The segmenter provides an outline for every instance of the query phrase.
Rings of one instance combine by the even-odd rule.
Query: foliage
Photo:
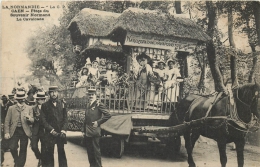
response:
[[[77,75],[76,69],[80,69],[85,61],[85,57],[76,56],[72,51],[72,46],[69,32],[67,28],[72,18],[83,8],[89,8],[106,11],[121,13],[129,7],[136,7],[144,9],[157,10],[167,13],[175,5],[173,1],[141,1],[137,2],[131,1],[71,1],[67,3],[63,13],[59,20],[60,21],[60,25],[40,29],[30,40],[26,49],[28,56],[32,61],[31,69],[33,77],[40,79],[52,80],[54,79],[59,81],[62,85],[66,85],[69,81]],[[224,34],[216,22],[214,28],[213,40],[216,51],[217,62],[226,83],[230,77],[229,56],[236,55],[238,64],[237,67],[240,72],[238,72],[238,77],[241,83],[246,82],[246,78],[252,65],[253,54],[244,54],[242,51],[231,48],[225,46]],[[217,20],[221,17],[226,17],[227,11],[231,6],[237,17],[234,21],[234,27],[238,33],[247,35],[249,40],[247,43],[257,45],[255,19],[253,13],[253,2],[232,2],[218,1],[213,3],[214,6],[217,10],[218,16]],[[213,77],[211,73],[207,71],[202,75],[202,71],[205,67],[208,68],[209,61],[206,56],[206,45],[200,45],[192,55],[194,58],[190,66],[191,70],[189,77],[185,81],[186,90],[192,90],[199,91],[208,87],[207,83],[203,83],[205,79],[211,82]],[[195,20],[200,27],[206,31],[209,23],[207,10],[205,2],[201,1],[189,2],[182,2],[183,13],[188,13],[191,19]],[[125,87],[129,85],[128,81],[132,74],[127,74],[123,73],[116,84]]]

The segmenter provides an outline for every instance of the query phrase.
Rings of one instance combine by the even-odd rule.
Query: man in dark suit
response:
[[[45,92],[41,91],[38,91],[35,98],[36,100],[36,105],[31,109],[33,109],[34,123],[32,126],[32,132],[31,147],[36,157],[39,161],[38,162],[38,167],[40,167],[42,164],[42,162],[41,162],[43,158],[41,154],[42,151],[43,153],[45,148],[44,133],[44,128],[42,124],[40,122],[40,116],[41,106],[45,101],[46,97],[45,96]],[[39,150],[38,145],[39,139],[41,143],[41,153]]]
[[[6,110],[8,110],[10,106],[12,106],[17,103],[14,98],[14,96],[15,95],[12,94],[8,95],[8,97],[9,99],[6,105]]]
[[[6,117],[4,127],[5,139],[9,139],[9,145],[11,152],[11,153],[14,158],[15,163],[15,167],[22,167],[25,165],[27,153],[28,139],[32,136],[31,131],[29,123],[32,124],[34,121],[32,108],[28,106],[24,103],[25,97],[25,92],[23,91],[18,91],[15,96],[15,98],[18,102],[17,104],[10,107],[9,108]],[[20,140],[20,147],[19,156],[18,154],[18,150],[19,146],[18,144]]]
[[[8,147],[7,142],[9,140],[6,140],[3,138],[4,134],[4,123],[7,112],[7,106],[6,108],[8,101],[8,100],[6,96],[4,94],[1,99],[2,100],[1,103],[1,164],[2,164],[4,160],[4,154],[6,149],[7,151]]]
[[[94,89],[88,89],[88,93],[89,101],[85,114],[84,130],[85,140],[88,155],[88,159],[90,164],[90,167],[100,167],[102,166],[101,161],[101,156],[100,147],[99,143],[101,135],[101,130],[100,125],[108,120],[111,116],[109,112],[106,108],[104,104],[100,103],[96,98],[96,90]]]
[[[7,98],[9,98],[7,102],[3,107],[2,105],[1,112],[1,124],[2,128],[1,139],[2,137],[1,144],[1,165],[4,161],[4,154],[9,148],[9,140],[7,140],[3,138],[4,134],[4,126],[3,128],[4,124],[6,115],[9,108],[11,106],[15,104],[14,99],[14,95],[12,94],[7,96],[9,97]]]
[[[45,151],[43,156],[45,157],[43,160],[42,165],[48,167],[54,167],[54,147],[57,143],[58,155],[59,167],[67,167],[67,161],[64,146],[67,142],[66,140],[67,120],[67,113],[66,111],[64,102],[58,99],[58,87],[56,86],[52,86],[50,87],[49,88],[49,93],[50,99],[46,102],[42,104],[41,111],[41,117],[40,117],[43,125],[45,129],[45,135],[44,137],[49,140],[46,140],[46,151]],[[47,161],[48,159],[48,162],[44,162],[46,157]]]

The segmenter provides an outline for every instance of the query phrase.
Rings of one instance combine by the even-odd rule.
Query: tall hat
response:
[[[58,86],[50,86],[49,88],[49,92],[57,91],[58,90]]]
[[[15,97],[15,99],[25,99],[26,95],[25,97],[25,91],[17,91]]]
[[[91,62],[89,56],[86,60],[86,64],[84,65],[91,65]]]
[[[45,93],[46,92],[40,91],[39,90],[35,96],[35,99],[45,99],[46,98]]]

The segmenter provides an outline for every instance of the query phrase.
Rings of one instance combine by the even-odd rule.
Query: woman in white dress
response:
[[[99,64],[97,60],[95,60],[92,62],[92,66],[89,70],[90,75],[91,73],[90,78],[91,82],[92,80],[92,86],[98,85],[100,82],[98,82],[100,75],[99,69],[98,68]]]
[[[80,98],[86,95],[86,88],[89,84],[89,69],[86,67],[84,67],[81,69],[79,81],[76,85],[76,89],[77,88],[74,93],[73,96],[73,97],[77,97]]]
[[[166,65],[164,61],[161,60],[157,62],[157,68],[153,71],[159,75],[161,82],[160,87],[159,85],[158,90],[155,90],[154,88],[155,93],[154,91],[154,96],[155,97],[151,96],[151,100],[153,100],[153,103],[160,106],[161,103],[164,98],[163,93],[162,95],[164,85],[167,80],[168,76],[167,74],[167,70],[165,68]]]
[[[180,72],[177,66],[177,61],[174,59],[170,59],[167,61],[168,69],[167,68],[166,73],[168,77],[167,81],[166,81],[164,86],[165,86],[167,97],[167,101],[176,102],[177,102],[178,99],[177,98],[179,95],[179,82],[177,81],[177,77],[181,77]]]

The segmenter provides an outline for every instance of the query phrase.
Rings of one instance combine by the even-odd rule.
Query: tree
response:
[[[235,20],[235,28],[240,29],[240,33],[244,33],[247,35],[249,46],[251,47],[252,53],[252,66],[249,72],[248,78],[248,82],[250,83],[253,82],[253,77],[254,77],[257,65],[258,57],[257,59],[256,49],[255,49],[257,45],[257,38],[256,23],[254,14],[253,10],[254,11],[255,6],[254,2],[243,2],[243,4],[238,7],[237,8],[237,12],[238,16]]]
[[[175,1],[175,4],[176,14],[181,14],[182,13],[181,6],[181,1]]]
[[[222,92],[226,90],[223,82],[223,78],[219,69],[219,68],[218,64],[216,60],[217,60],[215,48],[213,40],[214,30],[215,32],[216,20],[216,7],[211,0],[206,2],[208,17],[208,28],[207,32],[210,37],[212,38],[207,44],[207,55],[209,63],[209,64],[213,78],[215,85],[215,91]]]
[[[234,41],[233,32],[233,6],[234,6],[231,1],[230,4],[228,7],[228,34],[230,46],[231,48],[236,49],[236,46]],[[237,74],[236,69],[237,71],[236,64],[236,56],[232,54],[231,53],[230,60],[231,76],[232,83],[234,83],[237,78]]]
[[[260,48],[260,2],[254,1],[256,2],[252,2],[253,4],[253,11],[255,19],[256,29],[257,33],[258,43],[257,43]]]

